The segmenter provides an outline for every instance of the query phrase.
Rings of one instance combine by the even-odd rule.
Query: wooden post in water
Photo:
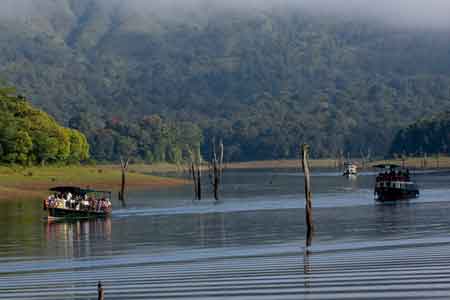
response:
[[[119,194],[119,200],[124,201],[125,201],[125,197],[126,181],[126,173],[128,169],[129,161],[129,159],[128,158],[125,162],[122,158],[120,159],[121,163],[122,177],[121,187],[121,191]]]
[[[309,159],[309,145],[303,143],[302,148],[302,165],[304,174],[305,190],[305,196],[306,202],[305,211],[306,215],[305,216],[307,228],[307,235],[306,246],[309,247],[311,246],[314,229],[312,213],[312,198],[310,178]]]
[[[99,281],[98,284],[98,300],[104,300],[104,289],[103,289],[101,281]]]

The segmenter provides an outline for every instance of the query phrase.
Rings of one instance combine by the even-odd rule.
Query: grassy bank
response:
[[[48,189],[55,186],[63,186],[70,185],[79,186],[84,188],[101,189],[116,191],[120,188],[121,180],[121,174],[120,167],[116,166],[74,166],[72,167],[38,167],[24,168],[0,167],[0,199],[18,199],[40,197],[47,194]],[[152,176],[131,168],[127,175],[127,187],[131,189],[135,188],[153,188],[180,185],[186,183],[181,179],[167,178]]]
[[[450,169],[450,157],[446,156],[434,156],[430,157],[422,158],[417,157],[407,158],[404,160],[400,159],[382,160],[378,160],[367,162],[357,159],[351,160],[361,168],[365,169],[369,169],[374,165],[386,163],[399,165],[412,169]],[[230,163],[225,166],[229,169],[283,169],[302,168],[298,160],[273,160],[271,161],[256,161],[250,162]],[[339,167],[339,160],[333,159],[312,159],[310,162],[311,167],[314,168],[335,169]]]
[[[279,168],[280,169],[301,168],[301,164],[300,164],[299,160],[271,160],[269,161],[258,161],[248,162],[230,163],[226,164],[226,169],[275,169]],[[338,160],[330,159],[318,159],[314,160],[310,160],[310,164],[312,168],[337,168],[339,164]]]

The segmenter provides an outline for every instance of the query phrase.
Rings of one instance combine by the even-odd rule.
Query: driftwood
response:
[[[119,193],[119,200],[124,201],[125,201],[126,180],[126,173],[128,170],[129,163],[129,159],[126,159],[126,161],[122,158],[120,159],[121,165],[122,175],[121,190]]]
[[[104,290],[102,286],[102,284],[99,280],[98,285],[98,300],[104,300]]]
[[[305,216],[307,228],[307,233],[306,246],[310,248],[314,232],[314,227],[312,213],[312,202],[311,185],[310,180],[309,157],[309,145],[303,143],[302,148],[302,165],[304,173],[305,191],[305,196],[306,202],[305,211],[306,215]]]

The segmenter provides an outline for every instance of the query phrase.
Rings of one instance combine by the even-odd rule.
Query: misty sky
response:
[[[147,12],[176,15],[182,12],[197,12],[202,13],[209,10],[228,9],[247,11],[269,10],[275,7],[297,6],[299,9],[306,10],[310,13],[342,16],[366,19],[373,18],[397,25],[442,28],[450,28],[450,0],[94,0],[105,6],[119,5],[124,9],[130,9],[143,13]],[[18,15],[24,16],[38,13],[45,14],[51,14],[58,10],[67,0],[2,0],[0,15],[12,17]],[[91,0],[75,0],[79,1],[93,1]],[[34,8],[38,4],[40,9]]]

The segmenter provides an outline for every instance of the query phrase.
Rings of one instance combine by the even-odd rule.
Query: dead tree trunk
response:
[[[339,152],[339,169],[342,170],[344,166],[344,151],[341,149]]]
[[[224,145],[222,139],[219,144],[219,159],[220,175],[221,180],[223,176],[223,169],[224,151]]]
[[[303,143],[302,148],[302,165],[304,173],[305,192],[305,196],[306,202],[305,211],[306,215],[305,216],[307,228],[307,234],[306,247],[310,247],[312,242],[312,238],[314,233],[314,229],[312,213],[312,199],[310,179],[309,158],[309,145]]]
[[[201,200],[202,196],[201,176],[201,172],[200,165],[197,165],[197,199],[200,200]]]
[[[201,186],[201,168],[199,164],[193,161],[191,165],[191,173],[193,182],[194,190],[194,199],[201,200],[202,195]]]
[[[191,165],[190,172],[192,179],[194,190],[194,199],[201,200],[202,196],[201,174],[201,157],[200,150],[198,150],[198,151],[195,155],[192,151],[191,154]]]
[[[191,164],[190,175],[191,173],[194,189],[194,199],[197,199],[198,197],[198,193],[197,176],[196,169],[194,161],[193,160]]]
[[[129,159],[128,158],[125,162],[121,157],[121,165],[122,175],[121,190],[119,194],[119,200],[124,201],[125,201],[126,180],[126,173],[128,169],[129,161]]]
[[[100,281],[98,283],[98,300],[104,300],[104,290]]]
[[[223,164],[224,146],[222,140],[219,144],[219,158],[217,154],[215,140],[213,140],[212,145],[212,153],[211,160],[209,164],[210,174],[211,183],[213,188],[214,197],[216,201],[220,199],[219,193],[220,185],[222,180],[223,172]]]

